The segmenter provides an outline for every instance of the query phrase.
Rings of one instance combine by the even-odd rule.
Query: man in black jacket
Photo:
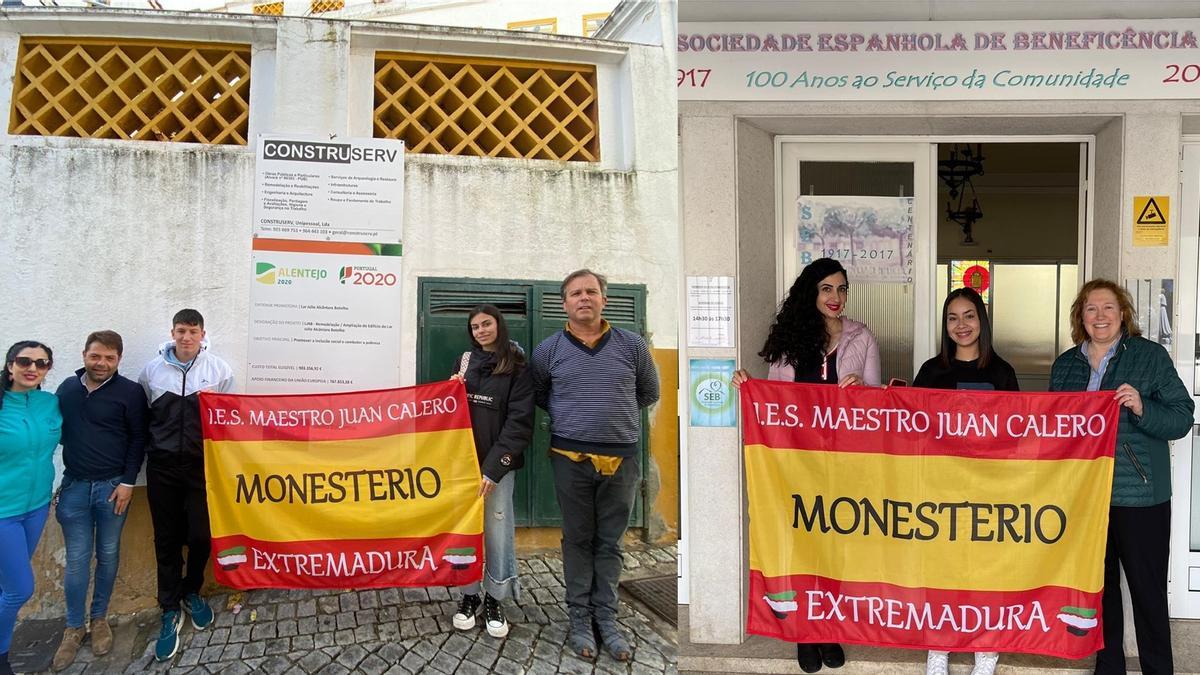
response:
[[[84,367],[60,384],[57,393],[63,418],[62,441],[65,470],[55,514],[62,528],[66,549],[66,568],[64,582],[67,610],[67,627],[51,667],[58,672],[68,667],[73,661],[87,631],[84,615],[94,543],[96,566],[90,616],[91,648],[95,656],[106,654],[112,647],[112,633],[105,616],[118,570],[120,538],[134,484],[144,457],[146,414],[146,399],[138,384],[118,374],[124,343],[118,333],[106,330],[91,333],[86,340],[83,355]]]
[[[232,371],[225,361],[207,351],[203,316],[195,309],[182,309],[172,319],[171,341],[163,345],[159,356],[146,365],[139,379],[149,402],[150,410],[149,437],[147,447],[147,478],[148,498],[154,530],[157,565],[158,600],[163,612],[161,629],[155,648],[155,657],[160,661],[169,660],[178,649],[183,610],[189,614],[194,628],[204,630],[213,620],[213,611],[199,595],[211,547],[203,457],[203,443],[198,395],[203,390],[230,392],[233,388]],[[186,545],[188,549],[185,576],[182,549]]]

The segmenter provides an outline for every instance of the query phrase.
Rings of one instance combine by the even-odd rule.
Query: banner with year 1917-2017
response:
[[[463,384],[444,382],[408,388],[319,395],[236,395],[201,393],[200,403],[204,434],[204,454],[216,581],[235,588],[360,588],[410,586],[461,586],[481,579],[483,506],[478,491],[481,480]]]
[[[796,248],[801,269],[816,258],[832,258],[842,263],[855,282],[898,283],[912,283],[913,276],[913,197],[851,196],[801,196],[797,201]]]
[[[1080,659],[1103,646],[1100,603],[1118,409],[1111,392],[1033,393],[850,388],[750,380],[741,389],[750,526],[750,568],[748,632],[796,642],[842,642],[943,650],[1021,652]]]

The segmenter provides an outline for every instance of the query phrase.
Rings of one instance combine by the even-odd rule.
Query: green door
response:
[[[505,317],[511,337],[530,355],[535,345],[564,326],[566,321],[559,292],[559,282],[474,279],[421,278],[417,281],[420,306],[417,351],[417,380],[422,383],[446,379],[454,372],[462,352],[470,348],[466,325],[470,308],[484,303],[495,304]],[[553,477],[548,458],[550,434],[547,414],[538,408],[533,441],[526,455],[525,468],[516,473],[514,507],[517,526],[561,526],[561,519],[554,491]],[[603,315],[612,325],[644,335],[645,286],[611,284],[608,288],[608,303]],[[644,480],[648,445],[648,416],[643,410],[642,422],[641,466]],[[644,522],[642,493],[640,489],[630,521],[631,526],[642,526]]]
[[[480,304],[494,304],[504,315],[511,339],[516,341],[528,353],[532,352],[529,315],[531,293],[529,285],[504,281],[419,279],[418,290],[421,306],[417,350],[418,357],[417,378],[419,384],[446,379],[456,371],[463,352],[471,348],[467,328],[469,309]],[[519,526],[531,526],[529,472],[524,470],[515,473],[514,500],[515,523]]]

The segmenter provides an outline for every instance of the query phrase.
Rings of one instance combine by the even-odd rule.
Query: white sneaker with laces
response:
[[[971,675],[993,675],[998,662],[999,654],[995,652],[979,652],[975,654],[975,664]]]
[[[457,630],[464,631],[470,630],[474,628],[476,624],[476,614],[481,604],[480,596],[476,594],[464,594],[461,600],[457,611],[452,619],[452,623]]]
[[[926,670],[926,675],[948,675],[948,652],[942,651],[931,651],[928,652]]]

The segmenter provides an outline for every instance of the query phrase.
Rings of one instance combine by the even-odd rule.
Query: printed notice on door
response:
[[[253,214],[253,233],[256,238],[400,244],[402,235],[405,147],[403,142],[383,139],[340,139],[328,140],[260,135],[256,153],[255,196]]]

